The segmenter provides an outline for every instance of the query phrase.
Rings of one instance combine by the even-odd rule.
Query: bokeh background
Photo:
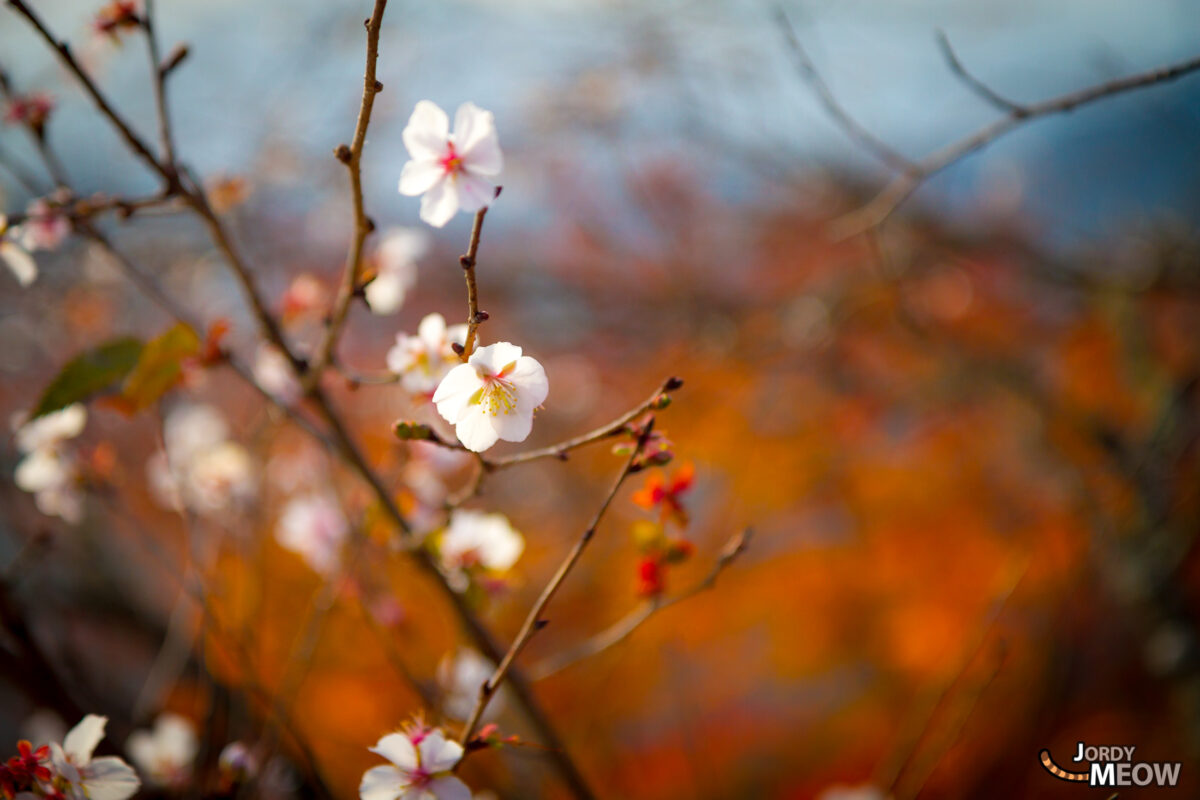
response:
[[[698,477],[686,497],[696,557],[670,574],[671,590],[700,579],[732,532],[752,524],[754,545],[711,590],[652,617],[626,643],[537,683],[538,695],[601,796],[639,798],[815,797],[835,786],[872,786],[897,798],[1062,797],[1090,792],[1052,780],[1035,760],[1046,746],[1064,763],[1079,741],[1136,746],[1145,760],[1184,761],[1182,798],[1200,788],[1200,643],[1197,639],[1200,394],[1200,78],[1188,78],[1029,125],[932,180],[877,234],[834,241],[829,222],[866,201],[888,176],[830,121],[793,65],[769,3],[498,1],[389,4],[381,41],[380,94],[363,161],[369,211],[380,226],[417,225],[417,203],[394,192],[405,154],[399,135],[417,99],[493,109],[506,157],[504,193],[489,216],[478,270],[487,341],[517,341],[546,364],[552,393],[527,445],[545,445],[618,416],[672,373],[687,381],[660,422]],[[151,503],[143,469],[158,436],[155,420],[95,408],[84,442],[116,447],[116,469],[76,529],[48,522],[7,479],[0,488],[5,561],[43,531],[51,543],[9,580],[37,636],[78,689],[73,704],[110,714],[119,732],[145,720],[144,685],[179,607],[179,566],[200,537],[210,560],[213,601],[254,653],[258,683],[279,683],[319,579],[269,535],[282,497],[266,488],[253,512],[193,531]],[[229,216],[270,298],[305,271],[335,286],[352,223],[344,170],[329,153],[351,134],[361,86],[363,2],[160,2],[161,38],[192,46],[170,87],[181,155],[205,179],[243,178],[249,195]],[[1016,100],[1034,100],[1195,55],[1200,21],[1191,2],[858,2],[782,4],[831,89],[858,120],[906,154],[918,158],[997,116],[948,71],[933,38],[943,29],[973,72]],[[388,560],[375,573],[402,609],[385,631],[338,598],[295,700],[297,720],[331,785],[348,798],[372,758],[364,749],[418,707],[395,673],[395,656],[429,680],[457,640],[451,616],[414,572]],[[42,260],[42,278],[27,291],[0,275],[0,415],[26,410],[71,354],[118,334],[155,335],[169,320],[79,244]],[[487,619],[506,641],[601,496],[617,461],[603,445],[562,463],[542,462],[491,479],[476,506],[504,511],[528,540],[513,589],[488,605]],[[155,186],[15,15],[0,10],[0,61],[19,86],[53,92],[60,106],[50,137],[80,190],[140,194]],[[624,493],[524,659],[529,665],[602,629],[638,604],[631,524],[644,515]],[[110,226],[114,238],[206,318],[232,319],[231,346],[251,356],[256,332],[235,287],[193,220],[158,216]],[[355,370],[379,370],[392,340],[431,311],[462,316],[461,253],[470,221],[464,214],[440,231],[401,312],[381,320],[356,307],[341,352]],[[40,9],[149,136],[155,124],[143,49],[90,35],[91,2],[62,0]],[[182,393],[220,405],[262,464],[310,457],[303,438],[228,376],[212,370]],[[399,482],[406,459],[388,425],[415,412],[397,387],[338,388],[336,398],[382,473]],[[158,699],[203,723],[221,687],[247,677],[203,637]],[[524,746],[477,758],[464,777],[505,797],[558,796],[543,754]],[[43,699],[19,685],[0,685],[0,739],[11,742]],[[37,165],[19,131],[0,131],[4,153]],[[30,198],[0,175],[10,213]],[[229,727],[254,730],[253,713],[227,713]],[[18,458],[9,440],[2,453],[7,475]],[[526,731],[513,714],[498,719],[507,730]],[[331,475],[354,498],[353,480]]]

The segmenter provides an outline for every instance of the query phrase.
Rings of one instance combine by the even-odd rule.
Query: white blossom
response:
[[[466,510],[455,510],[451,517],[450,524],[442,534],[438,543],[438,549],[444,567],[451,571],[477,567],[499,573],[507,571],[516,563],[524,549],[524,540],[503,514]]]
[[[120,758],[110,756],[93,758],[94,749],[103,738],[107,717],[89,714],[68,733],[60,746],[56,741],[50,744],[52,765],[58,779],[64,786],[63,793],[70,800],[125,800],[135,794],[140,786],[140,781],[134,770]]]
[[[186,718],[172,713],[164,713],[157,718],[152,731],[139,730],[132,733],[126,741],[126,751],[150,784],[162,787],[178,787],[186,784],[191,775],[193,764],[199,746],[194,724]]]
[[[408,228],[394,228],[384,234],[373,259],[376,269],[376,276],[364,287],[364,298],[372,313],[382,315],[394,313],[402,305],[407,294],[416,282],[418,261],[428,249],[428,239],[424,231]]]
[[[422,195],[420,218],[434,227],[442,227],[460,210],[474,212],[488,205],[494,197],[495,189],[492,180],[502,171],[503,161],[492,113],[481,109],[469,102],[460,106],[456,112],[454,130],[450,131],[448,117],[442,109],[430,101],[419,101],[401,136],[411,158],[403,167],[399,185],[399,193],[410,196]]]
[[[339,562],[342,546],[350,530],[349,524],[336,498],[327,493],[316,493],[294,497],[289,500],[277,525],[276,532],[277,541],[284,547],[301,555],[313,570],[324,575],[330,574]]]
[[[83,517],[83,496],[78,484],[78,470],[74,457],[64,446],[65,442],[79,435],[85,427],[87,418],[86,408],[80,404],[75,404],[25,422],[20,416],[14,420],[16,426],[15,441],[18,449],[25,454],[16,467],[13,479],[19,488],[32,494],[39,511],[49,516],[57,516],[72,524],[78,523]]]
[[[398,334],[396,344],[387,352],[386,361],[389,370],[400,377],[402,387],[414,395],[428,395],[433,393],[446,375],[460,360],[451,347],[452,343],[465,344],[468,325],[462,324],[447,326],[441,314],[433,313],[424,317],[418,327],[417,335]]]
[[[164,451],[154,454],[147,462],[147,478],[157,500],[165,507],[178,510],[186,507],[198,513],[215,513],[252,501],[257,491],[257,471],[253,459],[245,448],[228,438],[228,426],[220,412],[208,405],[190,404],[177,407],[168,414],[164,426]]]
[[[261,342],[256,351],[253,373],[255,381],[260,388],[285,405],[295,404],[301,394],[301,385],[289,360],[276,346]]]
[[[827,788],[818,795],[817,800],[888,800],[888,796],[880,789],[870,784],[864,784],[856,786],[835,785]]]
[[[382,737],[370,751],[386,758],[392,764],[370,768],[364,775],[359,788],[361,800],[471,800],[471,790],[451,772],[463,756],[463,749],[458,743],[447,739],[440,730],[394,733]]]
[[[26,287],[33,283],[39,273],[36,263],[25,247],[20,242],[26,235],[20,226],[9,227],[6,215],[0,214],[0,261],[4,262],[22,287]]]
[[[455,427],[456,435],[465,447],[475,452],[485,451],[500,439],[513,442],[523,441],[530,434],[534,411],[545,399],[548,393],[548,382],[544,369],[538,361],[522,354],[521,348],[505,341],[476,349],[467,362],[451,369],[442,380],[432,398],[440,415]]]
[[[469,648],[463,648],[441,661],[438,668],[438,682],[443,692],[442,710],[450,719],[467,720],[478,699],[481,685],[490,678],[496,668],[495,664],[477,651]],[[502,710],[505,699],[503,685],[486,708],[485,716],[497,714]]]

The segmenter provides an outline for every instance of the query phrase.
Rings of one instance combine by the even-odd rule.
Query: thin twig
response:
[[[809,84],[828,113],[850,139],[869,152],[891,169],[902,174],[912,173],[919,169],[918,165],[892,148],[853,119],[837,99],[824,80],[804,48],[784,11],[777,7],[774,14],[795,62],[796,69]]]
[[[1007,99],[970,73],[960,61],[950,43],[944,31],[936,30],[936,37],[937,42],[951,70],[974,92],[987,102],[1004,112],[1019,116],[1026,116],[1028,112],[1024,106]]]
[[[154,0],[144,0],[144,11],[140,21],[145,33],[153,80],[154,93],[159,125],[159,132],[162,151],[162,162],[169,172],[174,173],[175,157],[169,110],[167,103],[165,83],[169,70],[162,60],[154,26],[155,10]]]
[[[322,337],[309,364],[309,371],[304,377],[306,390],[315,386],[325,368],[330,362],[346,319],[349,307],[359,284],[366,238],[375,228],[373,221],[366,215],[362,187],[361,157],[376,95],[383,89],[383,84],[376,79],[380,28],[387,0],[375,0],[373,14],[365,22],[367,37],[364,83],[360,108],[352,141],[349,147],[341,145],[335,151],[338,158],[346,165],[350,178],[355,228],[351,240],[339,288]]]
[[[517,636],[492,675],[481,685],[477,701],[464,727],[460,740],[464,747],[470,740],[489,702],[504,680],[515,660],[535,634],[547,624],[542,618],[542,614],[580,558],[593,537],[599,524],[627,477],[632,472],[637,459],[650,437],[654,424],[653,417],[646,425],[633,449],[590,522],[543,590],[528,614]]]
[[[843,239],[880,225],[928,179],[1027,122],[1042,117],[1070,112],[1087,104],[1122,93],[1175,80],[1200,69],[1200,57],[1118,79],[1109,81],[1039,102],[1021,106],[971,134],[940,149],[918,162],[916,171],[896,176],[866,205],[834,221],[831,227],[835,238]]]
[[[480,324],[488,318],[486,312],[480,312],[478,305],[478,295],[476,277],[476,267],[482,227],[489,207],[485,206],[477,211],[474,218],[467,251],[460,259],[460,264],[463,268],[467,287],[468,301],[467,332],[461,355],[463,362],[467,361],[474,350],[477,331]]]
[[[532,666],[527,672],[533,681],[539,681],[581,661],[595,656],[618,645],[626,640],[644,623],[656,614],[672,606],[713,588],[722,572],[747,550],[752,536],[752,530],[747,528],[730,539],[722,549],[716,562],[704,578],[688,589],[669,598],[655,597],[647,600],[614,624],[574,647],[559,652]]]

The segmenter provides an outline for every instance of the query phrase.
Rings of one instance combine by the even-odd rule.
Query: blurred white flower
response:
[[[57,776],[65,785],[63,793],[70,800],[125,800],[135,794],[140,787],[140,780],[132,768],[118,757],[92,757],[95,747],[103,739],[107,717],[88,715],[68,733],[61,745],[55,742],[50,743],[52,765]]]
[[[25,222],[20,226],[21,234],[21,244],[30,252],[38,250],[56,250],[71,232],[71,222],[61,211],[42,198],[33,201],[27,209]]]
[[[364,298],[372,313],[382,315],[394,313],[403,303],[408,292],[417,280],[417,260],[423,256],[428,248],[428,239],[424,231],[408,228],[394,228],[385,233],[373,258],[376,275],[364,288]]]
[[[86,408],[80,404],[73,405],[26,422],[20,416],[14,419],[16,445],[25,455],[16,467],[14,478],[16,485],[24,491],[32,493],[39,511],[49,516],[57,516],[69,523],[75,524],[82,520],[83,512],[83,496],[78,484],[78,470],[74,457],[63,447],[66,441],[79,435],[85,427],[87,418]]]
[[[502,170],[503,162],[492,113],[481,109],[469,102],[460,106],[456,113],[454,131],[450,133],[448,117],[442,109],[430,101],[419,101],[401,136],[411,158],[403,167],[399,185],[399,193],[410,196],[422,195],[420,218],[434,227],[442,227],[460,210],[474,212],[488,205],[494,197],[495,189],[492,181]]]
[[[23,239],[25,234],[20,226],[9,227],[6,215],[0,214],[0,261],[4,262],[22,287],[26,287],[33,283],[38,274],[37,264],[23,245],[17,241]]]
[[[463,756],[463,748],[454,741],[446,739],[441,730],[421,731],[410,733],[393,733],[382,737],[370,751],[386,758],[392,765],[373,767],[365,773],[359,788],[361,800],[471,800],[471,790],[451,772]]]
[[[473,567],[481,567],[492,572],[505,572],[516,563],[524,549],[524,540],[503,514],[482,512],[470,510],[455,510],[449,525],[440,537],[438,547],[443,566],[448,570],[461,570]]]
[[[822,791],[816,800],[889,800],[882,790],[870,784],[864,784],[857,786],[834,785]]]
[[[242,783],[258,774],[259,761],[256,755],[242,741],[234,741],[225,746],[218,757],[218,768],[223,778],[233,783]]]
[[[277,348],[264,342],[258,345],[253,370],[254,378],[259,387],[285,405],[293,405],[300,397],[302,389],[293,367],[288,358]]]
[[[439,662],[437,675],[439,684],[443,692],[442,710],[450,719],[461,720],[468,719],[478,699],[481,685],[495,672],[496,665],[477,651],[467,648],[463,648]],[[502,710],[504,702],[504,687],[502,686],[487,707],[485,716],[495,715]]]
[[[157,718],[151,731],[139,730],[131,734],[126,742],[126,751],[150,784],[161,787],[179,787],[185,785],[191,775],[193,764],[199,745],[194,725],[190,720],[176,714],[164,713]]]
[[[432,394],[440,382],[453,367],[461,362],[451,347],[452,343],[465,344],[468,325],[460,324],[447,327],[441,314],[433,313],[424,317],[418,327],[417,336],[398,334],[396,343],[387,353],[386,360],[389,371],[400,376],[403,388],[413,394]]]
[[[337,499],[327,493],[316,493],[290,498],[277,524],[276,537],[280,545],[302,556],[313,570],[324,575],[330,574],[339,563],[342,546],[351,529]]]
[[[184,405],[174,409],[168,414],[164,424],[164,451],[154,454],[147,462],[147,478],[155,498],[165,507],[177,510],[188,508],[199,513],[214,513],[251,502],[257,493],[257,471],[252,457],[242,446],[228,439],[228,426],[219,411],[209,405]]]
[[[531,357],[523,356],[521,348],[505,341],[476,349],[467,362],[451,369],[442,380],[434,394],[433,400],[440,415],[455,427],[456,435],[465,447],[475,452],[487,450],[500,439],[513,442],[523,441],[530,434],[534,411],[545,399],[548,393],[548,381],[542,365]]]

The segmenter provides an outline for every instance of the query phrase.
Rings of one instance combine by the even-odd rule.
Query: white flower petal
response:
[[[88,763],[97,744],[103,739],[107,721],[107,717],[89,714],[74,727],[66,736],[63,742],[63,752],[77,765],[82,766]]]
[[[437,160],[446,152],[446,145],[449,138],[449,119],[445,112],[435,104],[427,100],[422,100],[417,103],[411,116],[402,133],[402,139],[411,156],[415,159]]]
[[[472,794],[468,786],[455,776],[450,775],[437,778],[430,782],[428,789],[438,800],[471,800]]]
[[[62,409],[44,415],[23,424],[16,432],[15,440],[19,449],[26,452],[54,445],[62,441],[78,436],[84,429],[87,419],[86,407],[78,402]]]
[[[423,194],[431,190],[446,177],[446,170],[438,161],[418,160],[407,161],[403,167],[398,187],[400,193],[407,196],[415,196]]]
[[[454,767],[462,757],[463,749],[458,743],[447,739],[441,732],[435,730],[424,737],[418,746],[420,757],[420,765],[423,770],[431,774],[447,771]]]
[[[467,449],[477,453],[485,451],[494,445],[499,440],[499,433],[494,423],[496,418],[485,411],[483,405],[475,404],[464,410],[455,426],[455,433],[460,441]]]
[[[491,345],[476,348],[470,358],[470,363],[484,368],[488,374],[497,374],[505,367],[521,358],[523,352],[520,347],[507,342],[498,342]]]
[[[425,316],[421,321],[418,327],[418,336],[427,347],[433,350],[441,347],[446,337],[446,324],[443,316],[438,313],[432,313]]]
[[[461,105],[456,112],[454,131],[454,142],[458,153],[468,171],[487,176],[495,176],[502,170],[503,162],[498,140],[493,113],[479,108],[470,101]]]
[[[365,771],[359,789],[361,800],[394,800],[408,785],[406,776],[399,770],[392,766],[378,766]]]
[[[528,412],[524,412],[518,407],[511,412],[498,414],[491,417],[491,424],[498,438],[511,442],[520,442],[525,440],[531,432],[533,421],[532,406]]]
[[[441,381],[436,390],[432,399],[442,417],[451,424],[457,424],[471,405],[471,398],[484,386],[475,367],[469,363],[459,365],[450,370]]]
[[[548,395],[549,387],[548,379],[541,364],[533,358],[526,356],[522,356],[517,359],[515,369],[506,377],[517,389],[517,407],[519,412],[528,413],[543,403]]]
[[[19,462],[14,474],[14,483],[25,492],[36,493],[62,486],[73,476],[69,463],[52,449],[40,449],[29,454]]]
[[[442,180],[437,183],[426,192],[422,198],[419,215],[422,220],[434,227],[442,227],[459,211],[459,200],[457,188],[454,182],[449,180]]]
[[[381,738],[374,747],[369,748],[370,752],[380,755],[392,762],[397,767],[404,771],[411,773],[417,769],[419,765],[417,751],[407,735],[399,733],[392,733]]]
[[[494,185],[485,179],[467,172],[461,172],[452,176],[450,180],[454,184],[457,194],[460,208],[464,211],[474,212],[490,204],[495,195]]]
[[[83,772],[83,785],[89,800],[126,800],[137,792],[141,783],[135,771],[121,759],[114,757],[101,757],[90,762]]]
[[[25,287],[33,283],[38,274],[38,269],[35,261],[30,254],[15,244],[7,241],[0,241],[0,259],[6,263],[21,286]]]
[[[364,287],[364,298],[371,312],[378,315],[384,315],[391,314],[398,310],[404,301],[409,285],[397,271],[392,270],[385,272],[381,272]]]

